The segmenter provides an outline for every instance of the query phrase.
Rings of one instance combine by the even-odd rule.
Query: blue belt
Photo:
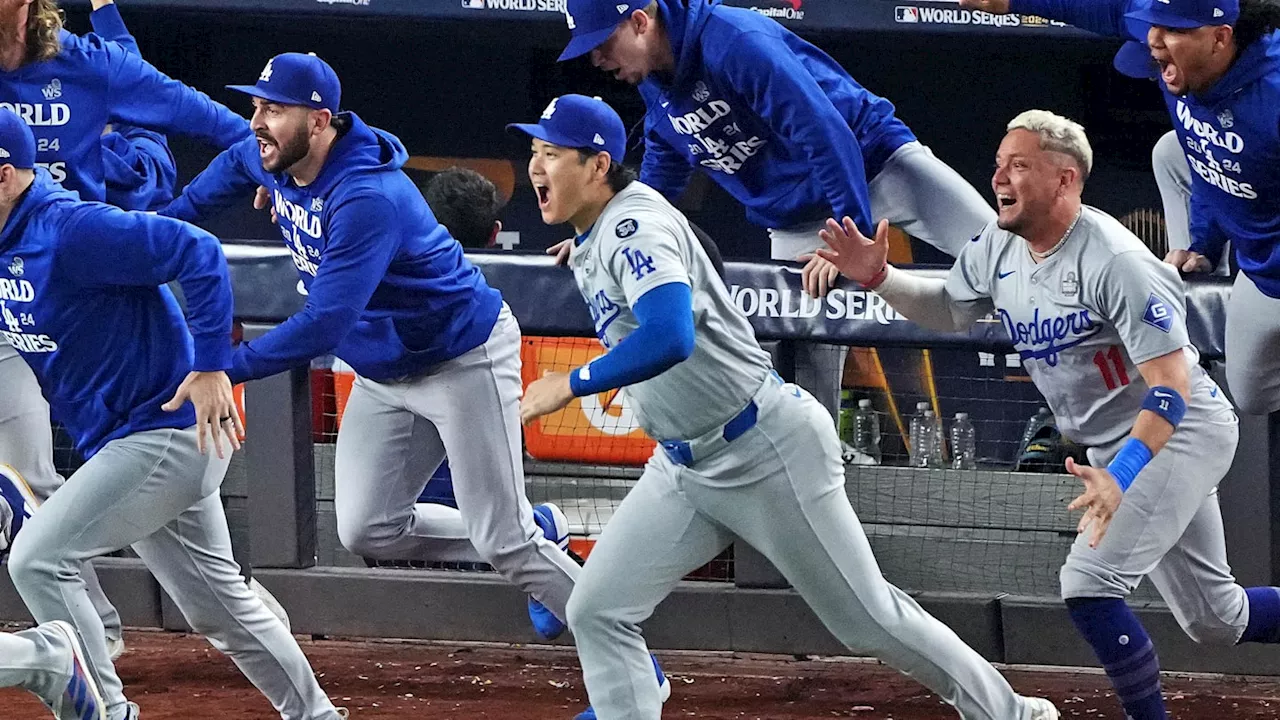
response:
[[[753,399],[747,406],[725,425],[722,432],[723,439],[727,442],[731,442],[744,434],[757,424],[758,406]],[[687,441],[675,440],[668,440],[660,443],[665,453],[672,462],[684,466],[691,466],[695,459],[690,445]]]
[[[743,435],[757,424],[759,407],[755,399],[772,387],[783,386],[784,380],[772,370],[751,401],[723,427],[720,436],[725,443],[732,442]],[[692,442],[681,440],[666,440],[659,443],[667,456],[673,463],[688,467],[693,465],[698,459],[693,450],[693,443],[702,444],[714,439],[714,435],[697,438]],[[715,449],[711,449],[706,454],[714,453]]]

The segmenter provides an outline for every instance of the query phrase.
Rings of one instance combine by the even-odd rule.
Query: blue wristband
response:
[[[1143,400],[1142,409],[1151,411],[1160,416],[1176,429],[1186,413],[1186,403],[1180,392],[1166,386],[1151,387]]]
[[[1123,492],[1130,487],[1141,470],[1149,463],[1153,456],[1149,448],[1141,440],[1131,437],[1112,460],[1107,467],[1108,472],[1114,477]]]

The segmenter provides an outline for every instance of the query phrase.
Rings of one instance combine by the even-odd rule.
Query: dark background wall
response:
[[[247,115],[248,99],[224,90],[224,84],[253,82],[267,58],[283,51],[313,51],[330,61],[344,82],[343,106],[400,137],[415,156],[509,158],[522,181],[526,144],[503,131],[506,122],[534,120],[552,97],[569,91],[600,95],[616,107],[630,127],[643,114],[637,93],[595,71],[584,61],[559,65],[553,62],[564,40],[564,29],[555,23],[295,16],[130,9],[127,0],[120,7],[145,56],[156,66]],[[1093,38],[862,32],[805,36],[838,59],[863,85],[895,101],[901,118],[942,158],[988,195],[991,162],[1005,123],[1020,110],[1040,106],[1078,119],[1088,128],[1098,160],[1085,200],[1117,215],[1139,207],[1160,207],[1150,169],[1149,148],[1170,125],[1155,85],[1123,78],[1109,68],[1116,42]],[[694,197],[690,216],[710,232],[730,257],[767,258],[764,232],[745,223],[741,209],[709,183],[699,184],[706,196]],[[566,229],[541,226],[528,186],[519,184],[504,219],[508,228],[522,232],[521,249],[538,249],[565,236]],[[246,210],[226,217],[215,229],[227,237],[273,239],[267,220]],[[177,140],[182,176],[189,178],[212,156],[208,149]],[[75,32],[89,29],[84,10],[71,9],[67,26]]]

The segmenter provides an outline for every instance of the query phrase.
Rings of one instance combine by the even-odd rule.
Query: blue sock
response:
[[[1238,642],[1280,643],[1280,588],[1272,587],[1256,587],[1246,589],[1249,606],[1249,622]]]
[[[1130,720],[1168,720],[1162,697],[1158,660],[1152,643],[1144,628],[1123,600],[1110,598],[1073,598],[1066,601],[1071,618],[1080,633],[1092,647],[1111,681]]]

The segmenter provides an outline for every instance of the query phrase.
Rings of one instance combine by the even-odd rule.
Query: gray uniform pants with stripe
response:
[[[1101,543],[1096,549],[1088,547],[1089,533],[1079,535],[1060,573],[1062,598],[1126,598],[1148,576],[1185,632],[1197,642],[1230,645],[1236,643],[1248,622],[1248,604],[1244,589],[1236,583],[1228,564],[1217,486],[1231,464],[1238,440],[1238,424],[1229,404],[1220,401],[1214,407],[1192,407],[1164,448],[1144,467],[1126,493]],[[1106,466],[1128,439],[1123,438],[1109,445],[1089,449],[1089,461],[1094,467]]]
[[[376,382],[357,376],[338,436],[335,466],[335,509],[340,541],[355,554],[375,559],[487,562],[512,583],[543,603],[562,620],[580,567],[536,527],[526,495],[519,404],[522,388],[520,373],[520,329],[505,305],[487,342],[416,377],[400,381]],[[448,452],[458,509],[415,502]]]
[[[337,720],[337,712],[318,684],[296,640],[247,585],[234,561],[219,489],[230,460],[200,454],[194,429],[144,431],[108,443],[63,485],[24,526],[12,548],[8,567],[16,588],[37,622],[69,621],[81,636],[91,669],[100,684],[111,720],[120,720],[127,711],[122,684],[108,656],[102,622],[88,596],[80,569],[86,559],[132,546],[193,628],[236,663],[286,720]],[[30,686],[51,672],[50,656],[59,649],[26,642],[26,655],[7,656],[0,684]]]
[[[758,423],[730,444],[687,468],[673,463],[658,451],[604,529],[583,570],[569,605],[569,624],[575,636],[589,698],[600,720],[657,720],[661,714],[659,686],[639,627],[685,575],[709,561],[740,537],[766,556],[787,578],[836,638],[856,652],[873,654],[936,692],[967,720],[1023,720],[1029,711],[1002,676],[949,629],[884,579],[847,496],[838,438],[823,408],[807,393],[792,385],[781,385],[758,401]]]
[[[49,407],[42,395],[36,378],[21,356],[7,345],[0,343],[0,452],[0,464],[8,465],[22,477],[38,500],[46,500],[65,482],[53,465],[53,446]],[[122,622],[118,612],[105,595],[91,565],[86,561],[80,570],[90,599],[99,614],[108,637],[121,638]]]
[[[996,217],[992,205],[960,175],[919,142],[909,142],[895,151],[868,186],[873,222],[886,218],[890,224],[954,257],[970,239]],[[797,382],[812,392],[834,418],[838,415],[841,385],[847,350],[844,346],[797,342],[795,356]],[[826,221],[784,229],[770,229],[771,257],[776,260],[794,260],[799,255],[811,252],[822,243],[816,234]]]

